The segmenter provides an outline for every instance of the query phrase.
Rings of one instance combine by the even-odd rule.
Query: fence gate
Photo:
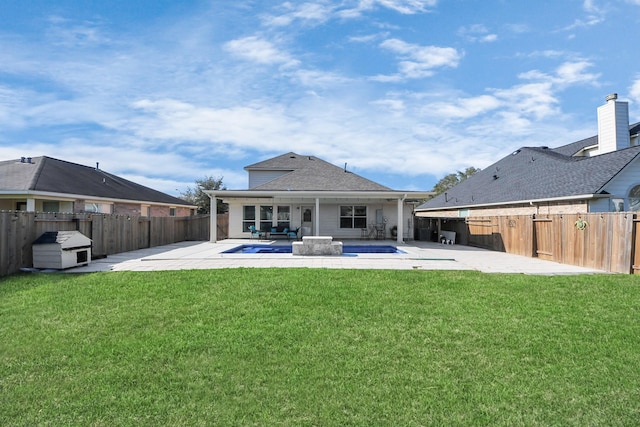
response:
[[[640,274],[640,219],[633,219],[633,237],[634,235],[633,250],[632,274]]]
[[[554,260],[554,245],[555,241],[554,236],[554,222],[552,218],[533,218],[534,232],[533,240],[534,252],[534,256],[546,260]]]

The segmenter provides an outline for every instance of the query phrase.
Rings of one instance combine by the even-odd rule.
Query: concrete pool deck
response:
[[[106,271],[150,271],[194,269],[247,268],[322,268],[414,270],[473,270],[488,273],[512,273],[550,275],[586,274],[605,273],[604,271],[569,265],[533,258],[459,245],[442,245],[438,243],[419,241],[412,241],[399,245],[392,241],[375,241],[343,240],[345,245],[394,245],[407,253],[401,254],[363,254],[339,256],[301,256],[289,254],[241,254],[237,253],[223,254],[224,251],[243,244],[257,243],[257,240],[228,239],[216,243],[204,242],[184,242],[112,255],[102,259],[93,260],[89,265],[65,270],[70,273],[80,273]],[[287,244],[282,241],[261,241],[260,243]]]

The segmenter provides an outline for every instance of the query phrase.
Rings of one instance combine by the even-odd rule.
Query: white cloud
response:
[[[559,113],[558,105],[559,101],[555,95],[553,86],[551,82],[543,82],[539,83],[531,83],[513,86],[512,88],[493,90],[494,95],[499,98],[510,107],[511,112],[516,113],[521,117],[528,117],[532,120],[542,120]]]
[[[378,7],[386,8],[397,12],[401,14],[409,15],[428,12],[432,8],[436,6],[439,0],[358,0],[356,7],[348,7],[337,12],[338,16],[345,18],[355,18],[359,17],[364,13],[372,10]]]
[[[318,70],[297,70],[290,75],[304,86],[311,87],[325,87],[339,85],[349,83],[351,79],[336,73]]]
[[[552,83],[558,88],[564,88],[571,85],[580,84],[585,84],[596,85],[601,74],[585,72],[594,65],[590,61],[580,60],[577,61],[568,61],[561,64],[554,72],[556,73],[552,75],[535,70],[519,74],[519,78],[527,80],[535,80]]]
[[[490,33],[488,29],[484,25],[480,24],[475,24],[468,26],[462,27],[458,30],[458,34],[462,37],[471,42],[478,42],[482,43],[487,42],[495,42],[498,38],[497,34]]]
[[[108,43],[112,40],[102,31],[100,22],[86,20],[81,22],[72,21],[59,16],[49,16],[48,20],[51,25],[47,29],[48,36],[53,43],[68,47],[75,47],[94,46]]]
[[[275,8],[277,12],[261,15],[262,24],[268,27],[282,27],[291,25],[297,22],[307,26],[314,26],[321,25],[334,18],[348,19],[359,18],[363,14],[379,8],[389,9],[404,15],[410,15],[427,12],[437,5],[438,0],[352,0],[341,3],[324,0],[303,2],[298,4],[288,1],[280,4]]]
[[[393,76],[377,76],[375,80],[393,80],[405,78],[413,79],[427,77],[433,75],[435,68],[446,67],[456,68],[462,56],[456,49],[447,47],[427,46],[423,46],[407,43],[398,39],[387,39],[379,45],[381,47],[397,54],[400,60],[398,65],[399,71],[399,75]]]
[[[256,63],[269,65],[274,64],[281,64],[288,67],[295,66],[300,63],[287,53],[279,49],[271,42],[260,38],[256,36],[250,36],[230,41],[224,44],[224,48],[231,54]]]
[[[489,112],[498,108],[503,104],[500,100],[493,96],[487,95],[481,95],[481,96],[457,99],[449,102],[438,102],[431,104],[426,107],[430,110],[432,115],[436,116],[440,116],[444,119],[449,120],[469,119]]]
[[[575,19],[573,23],[561,29],[564,31],[572,31],[579,28],[586,28],[594,26],[604,22],[606,14],[606,10],[597,6],[595,0],[584,0],[583,4],[583,8],[587,14],[584,18]]]
[[[308,25],[316,25],[321,24],[330,19],[335,8],[326,2],[305,2],[300,4],[296,4],[289,2],[285,2],[278,7],[284,12],[278,15],[268,14],[262,17],[263,24],[267,26],[278,27],[291,25],[294,21],[298,21]]]
[[[388,33],[383,33],[385,34],[375,34],[360,36],[352,36],[347,39],[351,42],[358,43],[366,43],[375,41],[381,39],[379,38],[384,38],[388,37]]]
[[[271,145],[282,145],[285,135],[294,135],[297,131],[297,121],[287,116],[280,106],[255,103],[236,107],[222,108],[201,107],[185,102],[173,99],[153,100],[141,100],[134,103],[133,107],[146,114],[130,122],[131,130],[141,137],[169,141],[197,141],[208,144],[208,148],[224,151],[230,146],[234,148],[260,149],[267,141]]]
[[[429,10],[429,8],[436,6],[439,0],[378,0],[377,3],[384,7],[391,9],[403,14],[412,14],[425,12]]]
[[[593,64],[587,61],[578,61],[576,62],[566,62],[560,65],[556,70],[557,77],[555,83],[562,86],[575,84],[579,83],[594,84],[599,77],[599,74],[589,73],[585,71],[593,65]]]
[[[511,23],[505,25],[505,28],[513,33],[518,34],[523,34],[528,32],[531,30],[528,24],[520,23]]]

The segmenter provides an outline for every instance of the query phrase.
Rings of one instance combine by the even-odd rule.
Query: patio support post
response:
[[[402,198],[398,198],[397,205],[397,214],[398,218],[397,229],[397,236],[396,240],[398,244],[403,243],[403,204],[406,197],[406,195],[405,194]]]
[[[217,197],[210,195],[210,243],[217,243]]]
[[[320,229],[319,225],[320,219],[320,199],[316,197],[315,202],[315,227],[314,236],[319,236],[320,234]]]

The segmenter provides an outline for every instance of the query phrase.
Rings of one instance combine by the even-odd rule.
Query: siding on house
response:
[[[504,205],[493,207],[481,207],[470,209],[447,210],[422,212],[416,212],[416,216],[420,217],[437,218],[455,218],[453,217],[466,218],[496,216],[521,215],[542,215],[580,213],[588,213],[590,208],[590,203],[584,200],[576,200],[578,201],[550,202],[541,202],[532,204],[528,203],[508,205]]]
[[[611,195],[611,199],[624,199],[624,210],[629,210],[629,200],[628,196],[631,189],[635,186],[640,184],[640,158],[636,158],[626,167],[617,174],[603,189],[605,191]],[[609,212],[613,210],[612,204],[610,200],[601,200],[596,203],[592,203],[590,211],[593,212]]]
[[[251,171],[249,175],[249,190],[265,184],[274,180],[290,172],[291,171]]]

